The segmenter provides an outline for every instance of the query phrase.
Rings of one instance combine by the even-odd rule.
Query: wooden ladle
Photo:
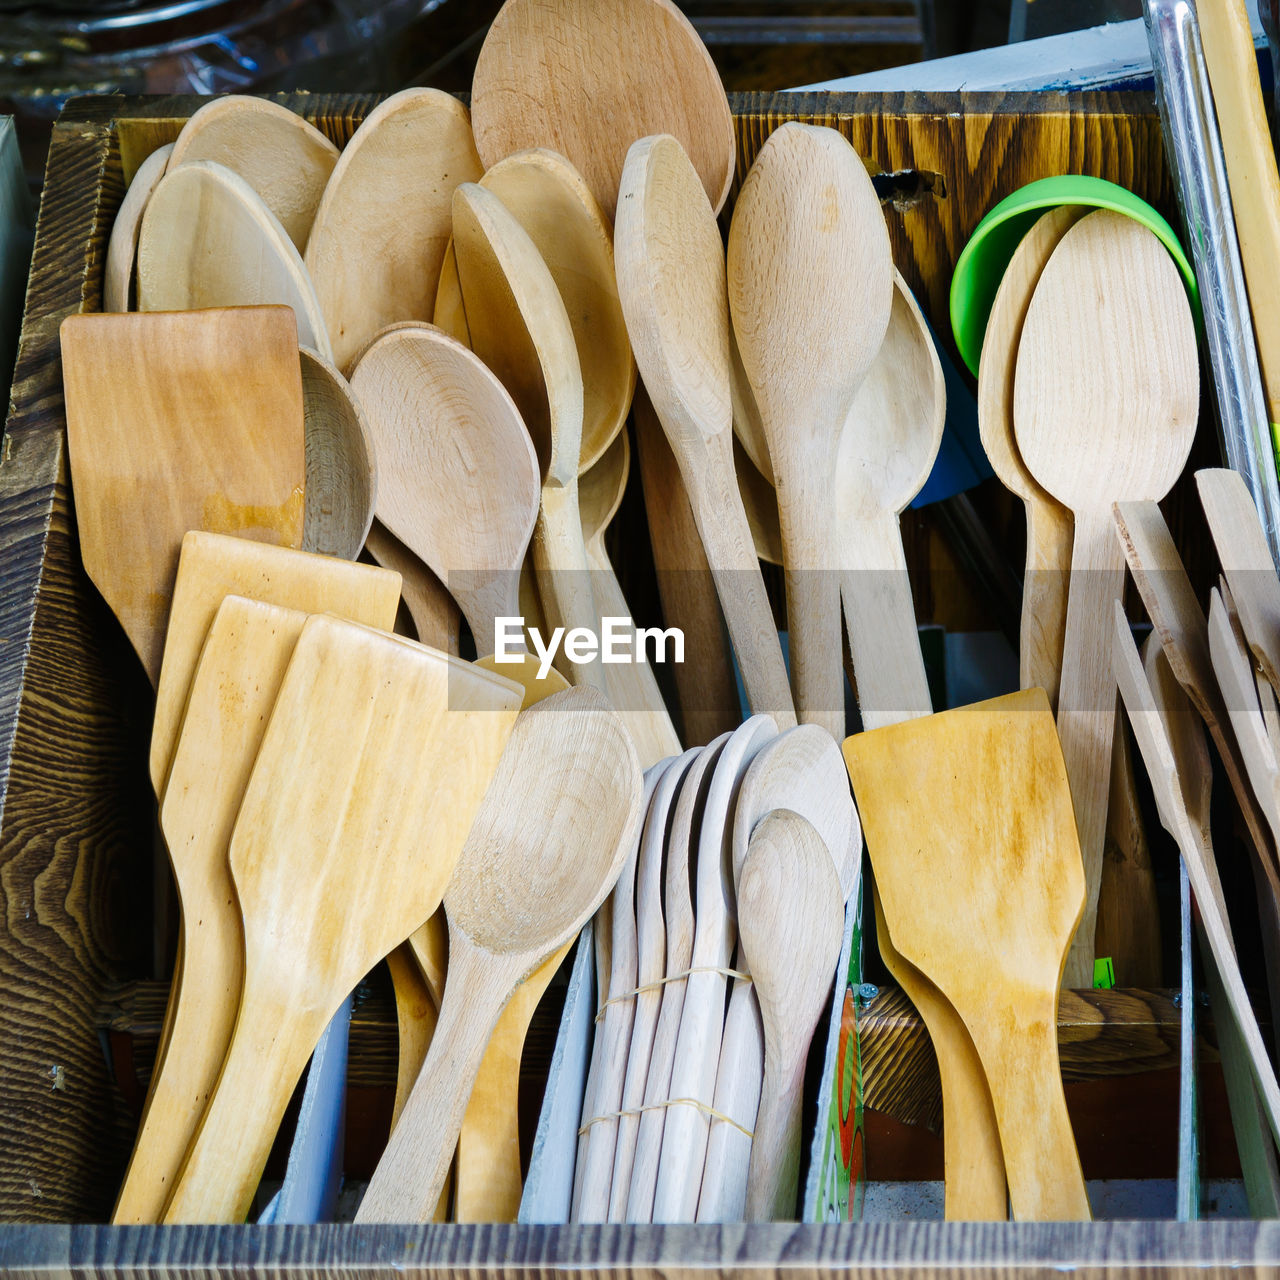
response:
[[[619,291],[636,359],[647,390],[680,469],[725,616],[750,706],[785,728],[795,723],[793,703],[773,618],[734,473],[729,385],[729,339],[723,248],[715,216],[690,161],[675,138],[663,136],[641,140],[628,152],[614,241]]]
[[[1149,230],[1122,214],[1101,210],[1087,215],[1064,235],[1041,275],[1024,322],[1015,373],[1014,416],[1017,445],[1031,475],[1075,516],[1072,576],[1057,719],[1078,826],[1088,891],[1086,906],[1064,977],[1070,987],[1091,987],[1115,712],[1114,683],[1106,657],[1110,640],[1109,609],[1123,587],[1124,558],[1110,510],[1117,500],[1162,499],[1182,470],[1193,440],[1200,404],[1194,325],[1181,279],[1165,248]]]
[[[738,193],[728,244],[728,290],[735,337],[761,417],[778,495],[783,540],[793,681],[801,720],[822,724],[838,741],[844,734],[843,678],[841,661],[839,556],[834,534],[837,517],[834,486],[841,435],[855,396],[886,334],[894,290],[887,228],[867,170],[849,142],[833,129],[788,122],[770,134]]]
[[[598,691],[582,687],[556,695],[531,708],[520,720],[455,871],[445,901],[450,940],[449,973],[433,1047],[356,1216],[356,1221],[422,1221],[433,1209],[450,1160],[474,1075],[495,1022],[516,985],[549,955],[573,938],[609,892],[637,835],[640,818],[641,772],[624,728]]]
[[[518,409],[500,382],[473,353],[432,326],[405,324],[383,333],[363,352],[352,374],[352,387],[363,404],[379,462],[378,518],[445,583],[467,619],[480,653],[492,652],[495,617],[518,615],[518,575],[538,512],[538,463]]]
[[[245,983],[237,1022],[219,1080],[165,1214],[165,1222],[242,1221],[292,1090],[324,1026],[361,977],[436,908],[515,721],[521,691],[513,683],[402,639],[325,616],[312,616],[303,627],[254,765],[231,842],[231,867],[245,923]],[[184,733],[206,732],[188,720]]]

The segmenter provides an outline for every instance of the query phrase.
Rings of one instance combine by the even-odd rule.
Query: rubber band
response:
[[[600,1122],[632,1116],[639,1116],[646,1112],[681,1105],[692,1106],[715,1120],[722,1121],[740,1132],[750,1140],[754,1139],[754,1131],[746,1128],[731,1117],[695,1098],[683,1097],[645,1105],[635,1108],[621,1110],[594,1117],[581,1126],[578,1131],[578,1136],[584,1136],[592,1125]]]
[[[630,1001],[640,994],[658,990],[670,983],[683,980],[694,974],[703,973],[721,974],[726,977],[749,983],[753,980],[749,973],[718,966],[700,966],[639,986],[632,990],[605,1000],[599,1007],[594,1022],[599,1023],[603,1018],[605,1009],[611,1005]]]

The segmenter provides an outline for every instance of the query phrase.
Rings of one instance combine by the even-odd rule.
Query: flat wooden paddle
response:
[[[436,909],[516,718],[521,691],[513,683],[402,639],[325,616],[312,616],[303,628],[266,730],[232,836],[230,862],[245,925],[245,984],[233,1036],[217,1085],[164,1216],[167,1223],[243,1221],[290,1095],[325,1025],[365,973]],[[184,733],[206,732],[188,719]],[[425,1211],[435,1210],[438,1185]]]
[[[148,201],[139,236],[137,265],[139,311],[174,311],[216,307],[280,304],[294,308],[299,343],[332,358],[330,343],[312,283],[296,247],[261,197],[238,175],[214,161],[200,160],[169,168]]]
[[[294,319],[286,307],[260,307],[166,314],[84,314],[68,317],[61,326],[62,367],[71,470],[83,566],[125,629],[153,684],[158,680],[171,594],[183,535],[190,529],[210,530],[290,547],[299,547],[303,536],[305,465],[302,397]]]
[[[1088,1220],[1090,1210],[1065,1100],[1057,1047],[1057,1009],[1062,967],[1084,904],[1085,886],[1067,778],[1047,698],[1042,690],[1030,690],[847,738],[844,750],[891,936],[899,952],[934,982],[965,1022],[986,1072],[999,1128],[1014,1216],[1021,1220]]]
[[[449,923],[449,974],[432,1049],[356,1215],[356,1222],[420,1222],[434,1208],[452,1154],[476,1070],[495,1022],[519,981],[576,935],[610,891],[638,834],[642,784],[639,766],[624,727],[597,690],[579,687],[547,699],[521,717],[458,863],[444,901]]]

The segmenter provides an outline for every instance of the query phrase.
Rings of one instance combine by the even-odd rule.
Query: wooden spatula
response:
[[[294,317],[286,307],[262,307],[168,314],[84,314],[67,317],[60,330],[72,478],[84,568],[123,625],[153,684],[159,679],[165,629],[182,536],[190,529],[206,529],[291,547],[299,546],[303,535],[305,466],[301,383]]]
[[[364,974],[436,909],[514,722],[521,690],[510,682],[403,639],[319,615],[305,624],[264,736],[232,837],[230,862],[245,924],[245,985],[233,1037],[216,1089],[165,1214],[166,1222],[227,1222],[244,1218],[281,1117],[308,1056],[334,1012]],[[188,719],[184,733],[207,731]]]
[[[642,784],[638,761],[620,720],[596,690],[578,687],[545,700],[522,717],[466,844],[446,897],[451,950],[445,997],[431,1052],[358,1211],[356,1221],[420,1221],[433,1209],[452,1153],[476,1069],[493,1026],[517,983],[578,932],[609,892],[638,833]]]
[[[891,935],[898,950],[937,985],[966,1023],[985,1069],[998,1122],[1014,1216],[1026,1220],[1088,1220],[1090,1212],[1063,1091],[1057,1044],[1057,1003],[1063,963],[1084,903],[1084,881],[1069,786],[1045,692],[1031,690],[850,737],[843,746]]]

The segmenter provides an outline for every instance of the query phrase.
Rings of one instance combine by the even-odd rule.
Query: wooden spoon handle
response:
[[[394,1129],[430,1047],[438,1017],[434,1000],[411,950],[406,942],[387,955],[387,965],[392,981],[396,1006],[398,1034],[398,1059],[397,1082],[390,1127]]]
[[[1071,511],[1046,496],[1026,499],[1027,544],[1020,632],[1020,687],[1024,689],[1039,687],[1045,690],[1052,708],[1056,710],[1061,676],[1074,525]]]
[[[808,1043],[793,1059],[784,1063],[776,1057],[766,1059],[759,1106],[752,1139],[746,1203],[746,1221],[795,1221],[801,1145],[801,1118],[804,1076]]]
[[[725,430],[707,440],[703,467],[690,466],[682,457],[681,466],[699,532],[727,624],[752,714],[771,714],[781,731],[798,723],[776,628],[734,470],[731,431]]]
[[[282,1118],[312,1050],[341,999],[334,1000],[334,1007],[295,1014],[269,989],[254,983],[251,975],[242,998],[235,1027],[217,1083],[163,1215],[163,1223],[241,1223],[246,1218]]]

